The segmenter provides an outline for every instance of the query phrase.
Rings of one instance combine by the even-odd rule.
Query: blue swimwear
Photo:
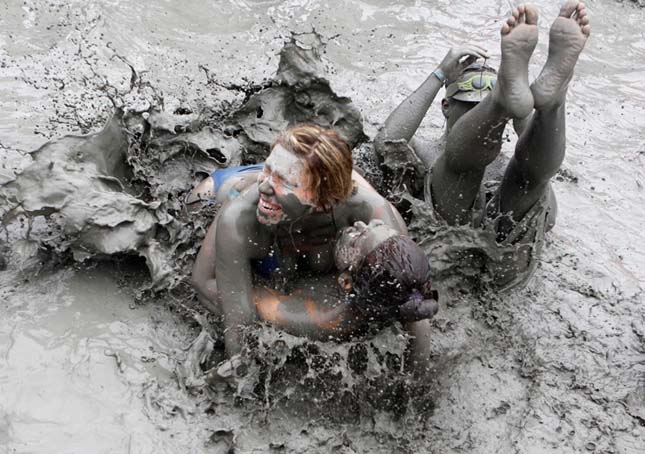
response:
[[[241,166],[232,167],[219,169],[211,173],[211,177],[213,178],[214,182],[214,194],[217,194],[220,188],[225,181],[231,177],[244,172],[253,171],[261,171],[265,165],[262,162],[261,164]],[[233,198],[240,194],[236,190],[235,193],[227,195],[229,198]]]
[[[278,255],[277,251],[261,259],[257,259],[251,260],[251,263],[254,273],[264,279],[270,279],[273,275],[280,267],[279,255]]]

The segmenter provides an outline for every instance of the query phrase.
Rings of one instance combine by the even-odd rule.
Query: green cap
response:
[[[475,63],[466,67],[456,79],[446,84],[446,92],[445,97],[467,102],[479,102],[485,98],[495,85],[497,78],[496,71],[491,67]]]

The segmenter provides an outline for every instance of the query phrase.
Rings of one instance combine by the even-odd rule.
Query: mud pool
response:
[[[0,241],[7,268],[0,272],[0,447],[1,453],[214,452],[298,452],[641,453],[645,448],[645,247],[643,198],[645,181],[645,37],[642,25],[645,13],[632,2],[588,1],[593,33],[578,64],[568,97],[568,148],[563,167],[553,183],[560,207],[556,227],[548,234],[540,266],[526,287],[505,294],[455,295],[445,299],[436,318],[431,379],[413,385],[406,411],[346,405],[345,413],[324,404],[329,401],[275,379],[284,392],[303,399],[298,405],[244,398],[244,386],[205,389],[195,365],[200,346],[212,341],[201,330],[202,316],[175,291],[152,297],[137,290],[151,285],[144,260],[91,260],[81,263],[50,254],[45,258],[32,238],[56,237],[41,220],[13,219]],[[336,94],[350,99],[362,116],[364,133],[372,138],[391,110],[433,70],[449,47],[472,41],[489,48],[497,65],[499,21],[508,13],[508,1],[300,1],[151,1],[1,1],[0,6],[0,185],[10,185],[36,158],[29,152],[62,135],[97,132],[114,111],[114,100],[144,109],[152,96],[169,111],[237,105],[275,76],[284,42],[315,29],[324,41],[325,76]],[[540,0],[540,39],[529,70],[534,78],[546,57],[548,28],[559,8],[555,2]],[[444,123],[436,100],[419,134],[436,139]],[[397,349],[400,334],[391,331],[379,337],[387,349]],[[288,348],[308,350],[291,337],[281,339]],[[505,151],[510,152],[516,138],[510,133]],[[266,332],[266,343],[275,342],[275,333]]]

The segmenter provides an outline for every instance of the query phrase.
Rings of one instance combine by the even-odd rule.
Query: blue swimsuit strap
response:
[[[233,167],[218,169],[211,173],[211,177],[213,178],[214,182],[214,194],[217,194],[220,188],[225,181],[236,174],[245,172],[250,171],[259,171],[263,169],[264,165],[263,162],[259,164]]]
[[[222,185],[228,179],[236,174],[251,171],[261,171],[264,167],[263,163],[255,164],[255,165],[239,166],[218,169],[212,172],[209,176],[213,178],[214,183],[213,192],[216,195]],[[200,197],[190,202],[185,202],[186,205],[190,205],[201,202],[205,202],[210,205],[214,202],[210,199]],[[186,195],[190,195],[190,192]]]

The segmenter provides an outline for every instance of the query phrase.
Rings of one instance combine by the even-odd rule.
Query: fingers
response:
[[[464,66],[464,68],[469,66],[477,61],[478,57],[474,56],[468,56],[461,64],[463,68]]]
[[[438,301],[430,299],[426,299],[421,301],[417,300],[412,300],[405,303],[399,307],[399,314],[401,319],[405,321],[417,321],[432,318],[438,312],[439,308]]]
[[[469,57],[473,56],[479,58],[487,59],[491,57],[490,56],[487,51],[483,48],[479,46],[473,45],[458,50],[458,54],[459,58],[467,56]]]

